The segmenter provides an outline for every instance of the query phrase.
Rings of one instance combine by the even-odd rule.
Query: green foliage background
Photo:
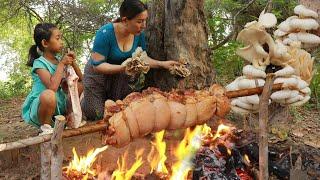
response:
[[[241,71],[245,62],[235,54],[236,49],[242,45],[235,41],[236,33],[224,44],[217,48],[215,47],[226,38],[232,30],[239,32],[246,23],[257,19],[260,13],[267,6],[267,0],[257,0],[247,9],[238,15],[233,24],[233,18],[237,12],[248,4],[250,0],[205,0],[205,10],[209,32],[209,37],[208,41],[209,45],[212,49],[211,55],[213,65],[217,73],[217,82],[223,85],[230,83],[235,77],[241,75]],[[30,70],[26,65],[28,49],[33,43],[32,35],[33,27],[39,22],[38,18],[24,8],[19,1],[0,0],[0,20],[1,24],[0,31],[0,44],[7,48],[0,53],[0,57],[10,53],[15,55],[8,57],[5,64],[1,69],[9,69],[10,76],[8,81],[4,82],[0,81],[0,99],[5,99],[20,96],[26,96],[31,87]],[[104,0],[79,0],[77,4],[62,4],[68,1],[51,1],[60,3],[51,4],[53,8],[49,11],[41,12],[42,20],[55,23],[59,19],[59,26],[62,30],[68,46],[73,48],[77,52],[78,56],[87,56],[88,47],[83,44],[89,44],[94,36],[96,30],[103,24],[117,16],[116,11],[121,1],[115,0],[106,1]],[[281,22],[293,14],[293,8],[297,4],[297,0],[273,0],[272,11],[277,17],[279,22]],[[320,52],[318,50],[312,53],[315,58],[315,74],[311,84],[312,94],[311,107],[318,106],[320,102],[319,98],[320,92],[320,65],[319,61],[320,57]],[[45,1],[38,0],[36,1],[22,1],[27,5],[37,10],[37,6]],[[65,15],[61,18],[61,11]],[[86,20],[84,22],[80,21],[82,19]]]

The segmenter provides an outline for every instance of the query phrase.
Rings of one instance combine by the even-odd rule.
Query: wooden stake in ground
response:
[[[40,145],[41,156],[40,154],[41,160],[41,166],[40,179],[43,180],[47,180],[51,178],[51,147],[51,143],[49,142],[45,142]]]
[[[62,136],[64,127],[66,122],[65,119],[65,117],[61,115],[57,115],[59,116],[55,116],[55,123],[54,130],[53,134],[51,138],[51,151],[52,149],[51,158],[51,180],[61,180],[62,178],[62,171],[63,155]]]
[[[259,138],[259,179],[262,180],[268,180],[269,176],[268,171],[268,111],[269,99],[272,91],[272,87],[274,79],[274,74],[267,74],[266,81],[260,98],[260,102],[259,107],[260,105],[259,114],[259,131],[260,129]]]

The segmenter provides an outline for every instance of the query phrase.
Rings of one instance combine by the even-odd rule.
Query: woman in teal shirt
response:
[[[140,47],[144,50],[146,50],[145,36],[143,31],[146,26],[146,22],[148,15],[147,8],[145,4],[138,0],[124,0],[120,8],[120,17],[115,22],[106,24],[99,29],[96,34],[90,60],[86,64],[84,72],[84,98],[81,104],[84,115],[90,120],[102,119],[104,111],[104,102],[108,99],[116,100],[118,99],[122,99],[131,92],[131,90],[128,84],[129,77],[125,73],[125,66],[121,65],[127,58],[131,57],[136,48]],[[163,68],[168,69],[179,62],[173,61],[159,61],[148,57],[146,60],[151,68]]]

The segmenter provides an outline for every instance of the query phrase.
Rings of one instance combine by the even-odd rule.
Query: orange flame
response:
[[[154,170],[155,171],[159,173],[168,174],[168,172],[165,162],[167,158],[166,154],[165,156],[166,150],[166,144],[163,140],[164,132],[165,132],[164,130],[155,134],[155,142],[152,142],[152,148],[147,158],[151,168],[150,172],[151,174]]]
[[[149,153],[147,157],[150,167],[150,173],[156,172],[160,174],[169,175],[171,180],[182,179],[187,179],[188,173],[192,168],[192,159],[198,150],[201,146],[202,140],[209,138],[210,142],[216,142],[216,140],[220,140],[224,142],[226,135],[230,133],[233,127],[230,127],[223,124],[220,124],[215,134],[212,134],[211,128],[205,124],[197,126],[192,130],[189,128],[185,131],[185,135],[183,139],[174,150],[174,155],[176,156],[177,160],[169,170],[168,170],[164,162],[167,160],[166,151],[166,142],[163,141],[165,131],[162,131],[155,134],[155,139],[152,143],[151,151]],[[119,168],[113,172],[112,177],[113,180],[127,180],[131,179],[134,174],[140,166],[144,163],[142,160],[143,149],[136,152],[136,160],[129,170],[127,167],[127,160],[128,152],[126,151],[123,156],[120,157],[117,162]],[[227,148],[229,154],[231,154],[231,150]]]
[[[250,164],[251,161],[250,160],[247,154],[245,154],[243,158],[245,162],[245,163]]]
[[[224,132],[225,133],[229,133],[231,131],[231,127],[229,126],[223,125],[225,124],[220,124],[218,127],[217,131],[213,138],[213,140],[214,140],[222,136]]]
[[[118,159],[117,163],[118,165],[118,169],[115,170],[112,175],[112,179],[115,180],[130,180],[138,168],[143,164],[142,157],[142,156],[144,149],[141,149],[135,152],[136,158],[136,160],[129,170],[127,170],[127,166],[126,163],[128,152],[126,151],[123,156],[119,159]],[[120,164],[120,160],[121,158],[121,162]]]
[[[178,160],[172,167],[172,174],[170,178],[171,179],[173,180],[178,179],[186,179],[189,171],[191,170],[192,166],[192,161],[191,163],[192,158],[196,153],[196,152],[200,147],[202,142],[202,138],[209,138],[213,141],[227,133],[231,132],[232,128],[223,124],[220,124],[216,133],[213,135],[211,131],[211,128],[205,124],[200,126],[196,126],[194,130],[192,131],[188,128],[186,131],[184,138],[181,142],[176,149],[175,154]],[[227,149],[229,154],[231,155],[231,150]]]
[[[68,170],[66,170],[67,176],[71,171],[75,171],[80,173],[84,176],[83,179],[87,179],[89,175],[96,176],[96,174],[95,170],[91,169],[92,164],[93,164],[96,159],[96,157],[100,152],[104,151],[109,147],[107,146],[103,146],[105,147],[95,149],[91,149],[87,154],[86,156],[79,157],[74,147],[72,150],[74,156],[72,161],[70,162],[68,167],[64,167]]]
[[[198,149],[200,148],[201,144],[201,136],[203,132],[207,132],[209,130],[207,128],[203,128],[203,126],[196,126],[192,131],[188,128],[185,133],[185,135],[183,139],[175,151],[175,156],[176,156],[178,160],[172,167],[172,174],[170,178],[171,180],[180,179],[186,179],[189,171],[191,170],[192,166],[192,159]]]

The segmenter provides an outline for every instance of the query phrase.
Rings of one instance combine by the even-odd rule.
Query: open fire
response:
[[[150,167],[150,174],[157,177],[157,179],[210,179],[215,175],[220,178],[224,177],[228,178],[225,174],[231,173],[233,179],[252,179],[246,171],[245,166],[250,166],[250,161],[248,155],[242,155],[234,149],[233,136],[234,127],[221,124],[218,126],[217,130],[214,134],[210,127],[205,124],[194,127],[186,129],[184,137],[174,149],[174,164],[168,165],[167,160],[168,158],[166,154],[167,150],[167,145],[164,139],[164,135],[165,131],[161,131],[155,134],[155,138],[151,143],[152,147],[149,153],[148,151],[146,161],[142,157],[144,150],[143,148],[135,152],[135,162],[130,166],[127,164],[128,152],[125,152],[117,161],[118,167],[111,175],[109,174],[107,179],[122,180],[128,180],[132,178],[139,179],[138,176],[135,176],[136,172],[142,165],[146,165]],[[86,157],[79,157],[73,149],[74,158],[72,162],[65,168],[64,172],[67,176],[78,177],[69,179],[93,179],[98,175],[91,167],[96,158],[97,154],[107,149],[107,146],[90,151]],[[230,161],[237,161],[230,165]],[[237,155],[234,158],[233,154]]]
[[[63,168],[63,175],[65,179],[82,179],[84,180],[91,179],[96,176],[97,176],[97,174],[95,170],[91,168],[96,159],[98,154],[104,151],[109,147],[107,146],[103,146],[105,147],[90,150],[87,154],[86,156],[80,157],[78,155],[74,147],[72,151],[73,153],[73,159],[69,164],[69,166]]]

